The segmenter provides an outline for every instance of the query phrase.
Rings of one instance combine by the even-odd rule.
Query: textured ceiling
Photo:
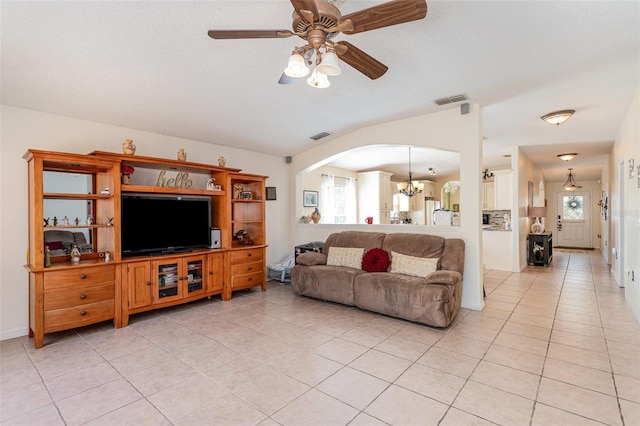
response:
[[[483,108],[485,167],[505,167],[512,146],[521,146],[543,170],[548,181],[564,180],[567,166],[554,157],[565,150],[581,153],[575,163],[576,174],[583,179],[596,179],[602,167],[602,153],[608,151],[640,81],[640,2],[600,1],[428,1],[428,16],[423,20],[348,36],[340,35],[334,40],[347,40],[390,67],[386,75],[373,82],[344,63],[342,75],[332,78],[330,89],[313,89],[302,80],[290,85],[277,85],[291,49],[302,42],[297,38],[258,40],[211,40],[206,34],[208,29],[290,29],[292,8],[288,1],[232,1],[112,2],[2,2],[1,52],[2,56],[1,95],[3,104],[284,156],[296,154],[328,139],[313,141],[308,137],[324,130],[338,136],[367,125],[459,106],[436,107],[434,99],[464,93]],[[573,108],[577,114],[559,128],[542,122],[539,117],[549,111]],[[345,0],[339,7],[344,14],[382,3],[378,1]],[[363,156],[381,164],[385,161],[373,155]]]

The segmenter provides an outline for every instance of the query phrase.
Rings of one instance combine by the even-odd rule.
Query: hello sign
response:
[[[167,178],[166,175],[167,172],[163,170],[159,174],[156,185],[157,187],[178,188],[183,188],[187,189],[193,187],[193,181],[189,177],[189,172],[178,172],[174,178]]]

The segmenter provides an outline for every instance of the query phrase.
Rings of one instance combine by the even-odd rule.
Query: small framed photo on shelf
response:
[[[266,200],[276,200],[276,187],[267,187],[265,188],[266,192]]]
[[[242,191],[240,195],[240,197],[241,199],[250,200],[254,197],[252,197],[252,192],[248,191]]]
[[[318,207],[318,191],[314,191],[304,190],[303,193],[303,207]]]

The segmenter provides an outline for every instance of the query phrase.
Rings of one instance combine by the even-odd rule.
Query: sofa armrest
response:
[[[308,266],[321,265],[326,265],[327,259],[327,255],[323,253],[313,252],[306,252],[298,255],[296,259],[296,263],[302,265]]]
[[[425,283],[428,284],[454,285],[462,281],[462,276],[459,272],[455,271],[442,270],[438,270],[433,272],[426,277],[425,278]]]

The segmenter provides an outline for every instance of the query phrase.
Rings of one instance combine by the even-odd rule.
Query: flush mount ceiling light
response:
[[[569,172],[567,180],[563,185],[563,189],[569,191],[574,191],[580,188],[582,188],[582,186],[577,184],[574,179],[574,175],[572,173],[572,168],[568,168]]]
[[[575,112],[575,110],[562,110],[558,111],[552,112],[542,116],[541,119],[550,124],[559,125],[564,122],[568,120]]]
[[[424,188],[424,184],[417,181],[412,181],[411,160],[411,149],[409,146],[409,175],[407,183],[402,183],[398,184],[398,189],[400,193],[405,195],[409,197],[412,197],[422,192]]]
[[[569,161],[576,157],[579,154],[575,153],[566,153],[558,155],[557,156],[558,158],[564,161]]]

